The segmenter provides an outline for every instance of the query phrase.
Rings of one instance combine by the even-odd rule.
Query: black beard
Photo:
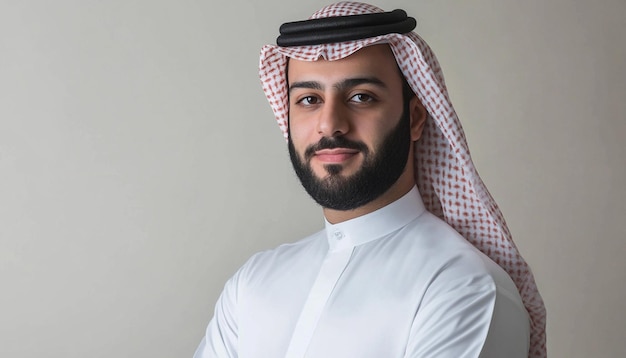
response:
[[[408,157],[411,142],[410,133],[410,118],[409,101],[405,100],[403,113],[397,125],[386,135],[381,144],[372,154],[364,143],[349,140],[344,137],[324,137],[316,144],[306,149],[304,159],[297,153],[289,134],[288,145],[290,158],[295,171],[307,193],[322,207],[342,211],[352,210],[360,207],[376,199],[386,192],[398,179],[404,171]],[[310,160],[315,151],[322,149],[331,149],[338,147],[356,149],[360,151],[364,158],[362,166],[357,172],[348,177],[341,176],[342,165],[336,164],[325,165],[328,176],[322,179],[317,177],[310,166]]]

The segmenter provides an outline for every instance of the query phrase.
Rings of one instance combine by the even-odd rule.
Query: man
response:
[[[326,229],[302,240],[254,255],[227,283],[195,357],[545,357],[545,312],[529,269],[517,251],[499,211],[473,167],[462,131],[447,95],[439,66],[428,46],[412,31],[416,22],[400,10],[387,13],[371,5],[345,2],[327,6],[314,14],[310,20],[282,25],[278,46],[265,46],[261,52],[260,71],[264,91],[286,137],[293,166],[306,191],[323,207]]]

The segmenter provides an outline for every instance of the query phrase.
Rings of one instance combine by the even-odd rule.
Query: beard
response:
[[[302,185],[309,195],[322,207],[342,211],[352,210],[360,207],[376,199],[386,192],[398,179],[404,171],[407,161],[411,142],[410,133],[410,120],[409,101],[405,100],[403,112],[398,123],[383,139],[381,143],[372,153],[364,142],[348,140],[344,137],[324,137],[317,143],[307,148],[303,158],[297,153],[289,134],[288,141],[288,146],[290,158],[295,171]],[[329,164],[323,166],[328,174],[325,178],[317,178],[310,165],[310,160],[317,150],[339,148],[358,149],[363,156],[363,163],[356,173],[346,177],[341,175],[343,166],[339,164]]]

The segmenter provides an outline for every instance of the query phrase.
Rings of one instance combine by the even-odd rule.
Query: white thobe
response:
[[[219,357],[290,358],[313,357],[317,358],[466,357],[494,357],[519,358],[528,356],[529,340],[529,319],[514,283],[500,267],[479,251],[444,222],[425,210],[418,191],[414,189],[393,203],[372,213],[334,225],[327,222],[324,230],[295,243],[282,245],[275,249],[258,253],[249,259],[227,283],[216,305],[214,316],[193,358]]]

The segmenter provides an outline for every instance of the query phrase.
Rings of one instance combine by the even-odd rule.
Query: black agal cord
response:
[[[390,12],[344,16],[313,19],[286,23],[280,26],[280,35],[277,39],[277,45],[284,47],[314,45],[355,40],[393,33],[408,33],[416,27],[415,18],[407,17],[405,10],[397,9]]]

